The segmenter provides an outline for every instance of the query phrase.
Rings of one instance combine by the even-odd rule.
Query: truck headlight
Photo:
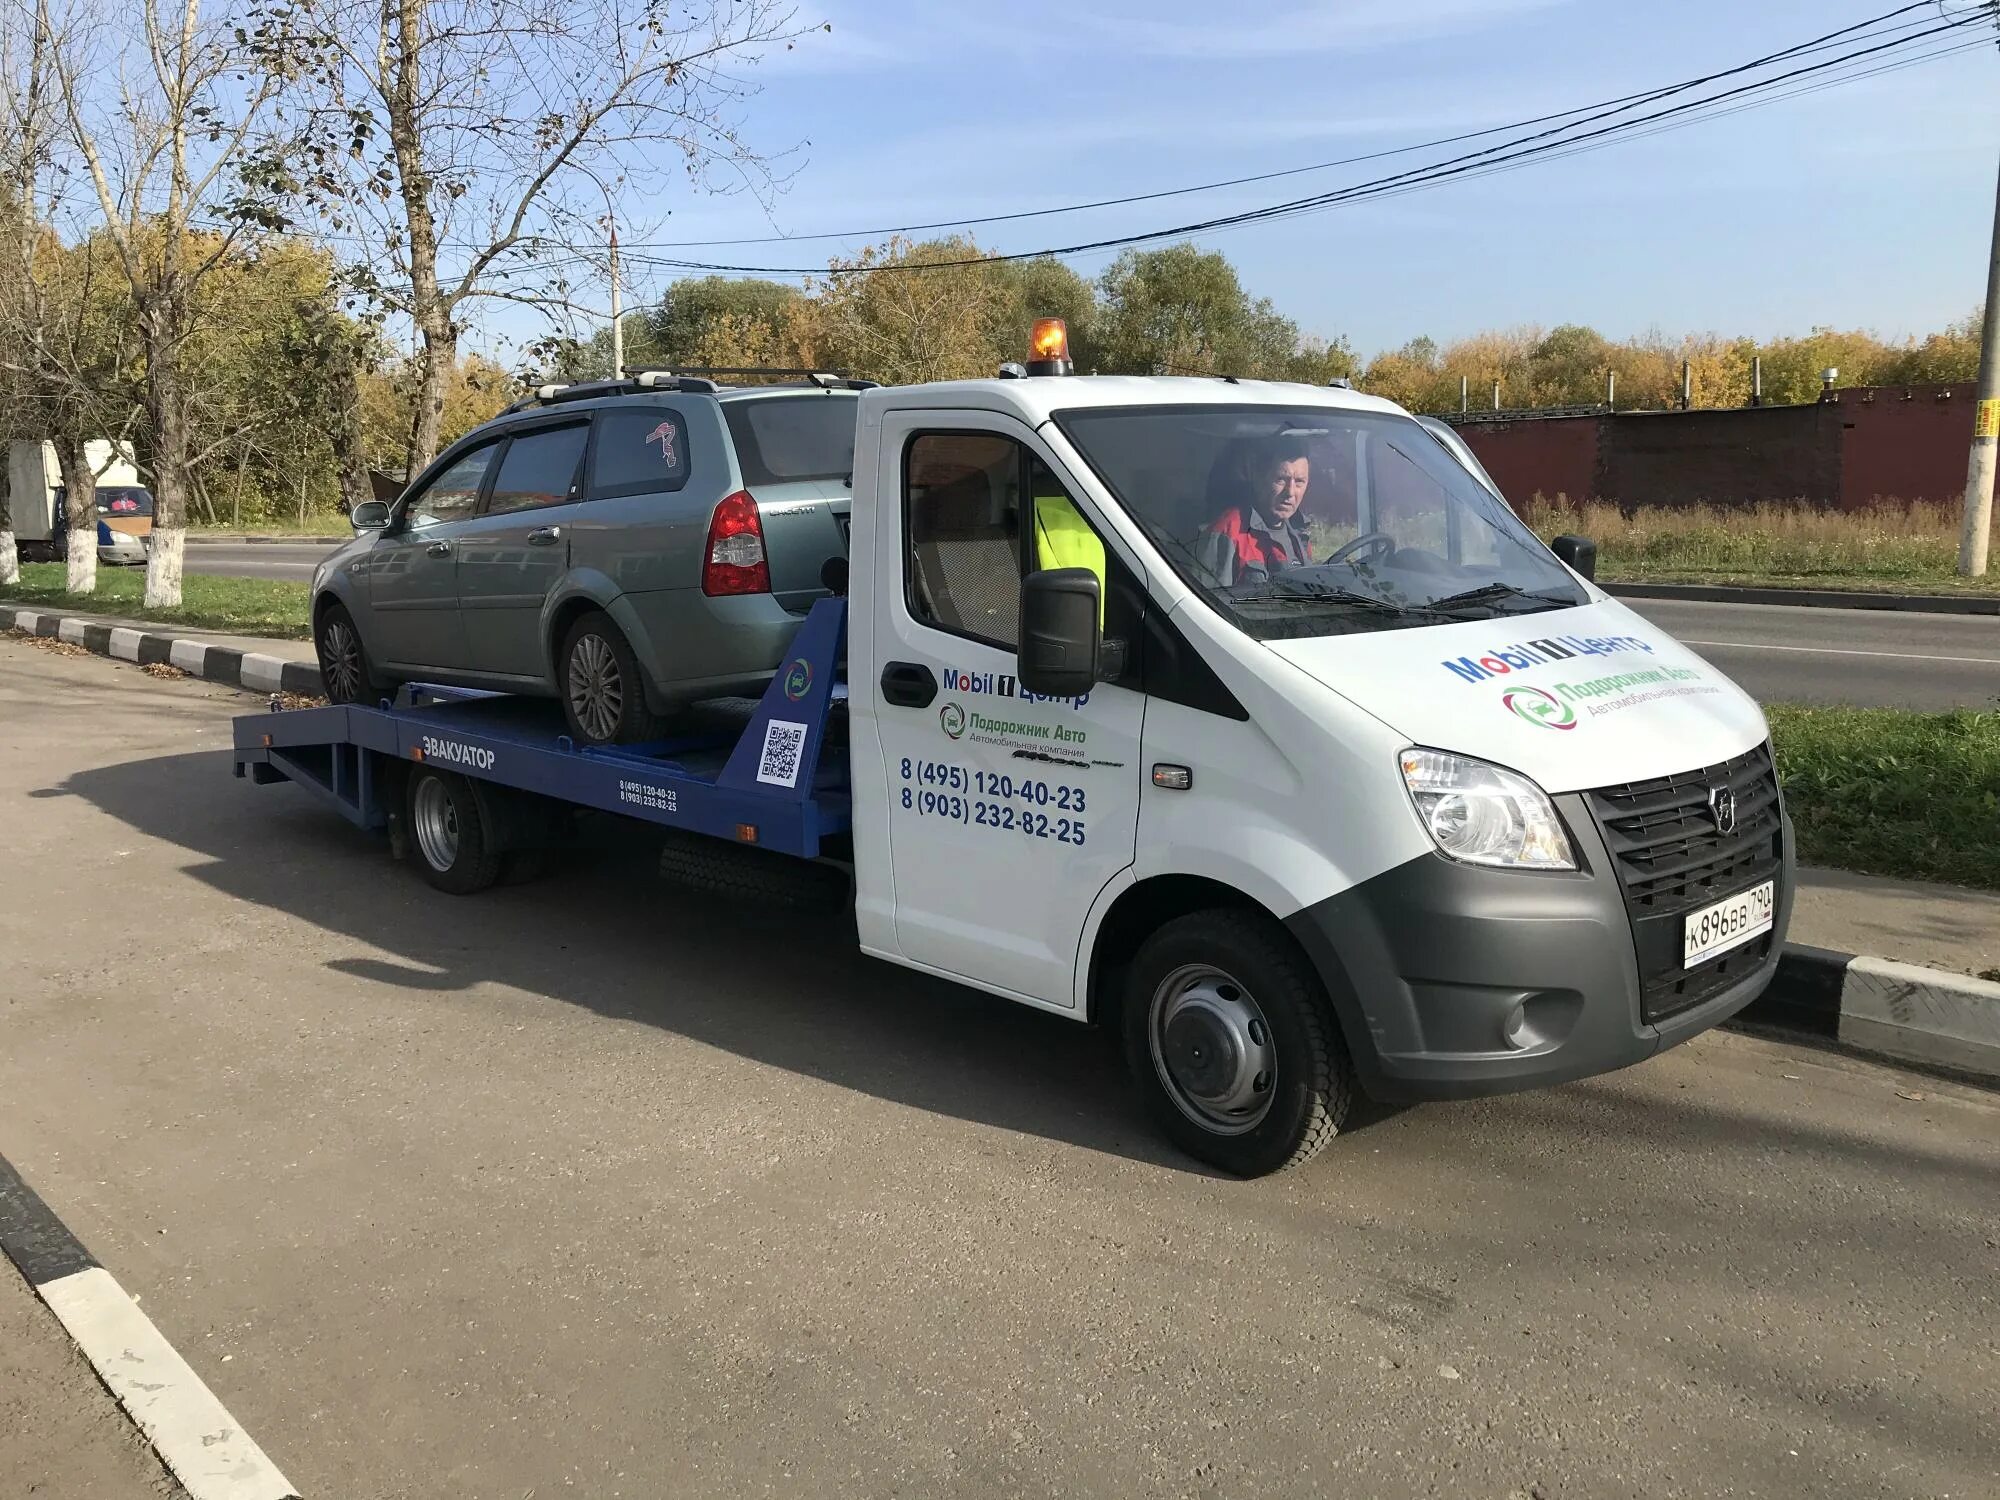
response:
[[[1499,766],[1445,751],[1411,747],[1400,754],[1401,771],[1420,819],[1440,852],[1453,859],[1481,865],[1546,870],[1575,870],[1576,864],[1567,835],[1547,795],[1529,779]]]

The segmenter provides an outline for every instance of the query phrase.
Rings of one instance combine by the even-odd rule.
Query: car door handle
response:
[[[543,526],[530,531],[526,539],[530,545],[544,546],[554,544],[560,541],[562,533],[561,526]]]
[[[889,704],[914,708],[925,708],[937,697],[937,681],[930,667],[926,664],[892,661],[885,665],[880,681],[883,697]]]
[[[450,555],[452,549],[449,542],[440,540],[430,543],[426,549],[427,555],[435,557],[442,557]]]

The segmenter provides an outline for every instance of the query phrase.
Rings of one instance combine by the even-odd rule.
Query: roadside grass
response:
[[[178,608],[149,610],[143,607],[144,568],[98,567],[96,592],[83,596],[65,591],[66,567],[63,563],[23,564],[18,585],[0,586],[0,602],[240,633],[294,639],[308,639],[308,585],[298,582],[188,574],[183,579],[183,604]]]
[[[1879,875],[1936,881],[2000,891],[2000,711],[1928,713],[1882,708],[1820,707],[1772,704],[1765,708],[1802,862]]]
[[[1599,546],[1599,576],[1606,581],[1716,583],[1919,592],[2000,592],[2000,572],[1970,580],[1955,573],[1960,522],[1956,509],[1928,502],[1884,503],[1866,511],[1844,512],[1816,508],[1801,501],[1729,508],[1712,506],[1622,508],[1603,502],[1575,504],[1560,496],[1552,500],[1538,494],[1525,508],[1525,519],[1544,539],[1569,531],[1592,538]]]
[[[247,536],[294,537],[336,537],[345,540],[353,534],[346,517],[338,512],[310,515],[302,524],[295,515],[282,518],[253,517],[244,519],[240,524],[193,522],[187,528],[189,536],[225,540],[240,540]]]

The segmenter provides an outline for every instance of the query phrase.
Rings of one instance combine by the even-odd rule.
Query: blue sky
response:
[[[800,11],[834,26],[745,72],[760,88],[744,112],[747,138],[771,151],[797,145],[789,184],[767,210],[749,197],[689,194],[626,206],[627,239],[668,240],[835,230],[1006,212],[1298,166],[1496,125],[1710,72],[1891,9],[1888,0],[1322,0],[1316,4],[1110,0],[825,0]],[[1442,340],[1486,328],[1582,320],[1611,335],[1712,330],[1768,336],[1826,323],[1900,334],[1925,331],[1968,312],[1981,297],[2000,141],[2000,52],[1990,47],[1574,157],[1396,198],[1200,236],[1310,334],[1346,336],[1363,355],[1425,333]],[[1243,188],[980,230],[981,244],[1010,252],[1179,223],[1398,171],[1427,159],[1421,154]],[[842,245],[819,241],[680,252],[724,261],[816,265]],[[1088,276],[1108,263],[1110,252],[1071,259]],[[640,272],[638,293],[658,294],[662,273]]]

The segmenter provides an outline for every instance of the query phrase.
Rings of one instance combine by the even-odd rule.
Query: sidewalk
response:
[[[1812,868],[1801,868],[1788,941],[1844,952],[1855,953],[1972,974],[2000,969],[2000,893]]]
[[[0,1435],[0,1495],[69,1500],[185,1500],[184,1494],[53,1315],[5,1256],[0,1256]]]

